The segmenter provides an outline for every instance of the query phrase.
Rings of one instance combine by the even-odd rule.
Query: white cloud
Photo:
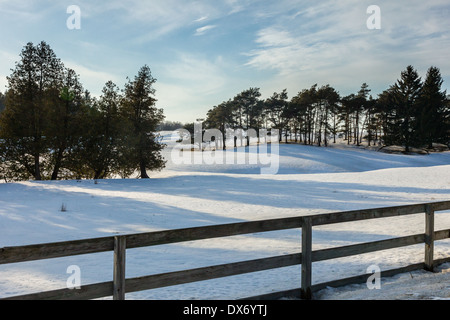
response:
[[[196,29],[195,36],[198,36],[203,35],[208,31],[217,27],[214,25],[207,25]]]
[[[195,1],[176,0],[154,1],[128,0],[129,1],[116,0],[112,0],[100,6],[96,3],[86,3],[87,11],[95,16],[102,16],[106,12],[111,12],[120,13],[117,18],[122,23],[129,25],[146,27],[147,35],[138,37],[139,42],[144,42],[154,40],[166,35],[174,31],[184,28],[189,25],[224,16],[223,9],[230,7],[226,3],[220,2],[203,0]]]
[[[232,14],[237,13],[243,11],[246,6],[246,4],[241,0],[225,0],[225,2],[230,8],[230,10],[228,14]]]
[[[203,16],[199,18],[195,20],[193,21],[195,22],[202,22],[208,19],[208,16]]]
[[[255,42],[259,44],[263,47],[289,46],[295,42],[295,40],[288,31],[276,28],[271,27],[260,30],[258,33],[258,37]]]
[[[214,1],[156,0],[112,0],[102,3],[84,0],[78,0],[76,4],[82,9],[82,31],[68,33],[66,29],[55,30],[52,23],[60,18],[63,28],[67,17],[65,9],[70,3],[56,3],[49,0],[0,0],[0,25],[9,32],[5,34],[2,50],[15,53],[9,56],[0,51],[0,91],[6,80],[6,76],[19,58],[20,48],[28,41],[47,40],[65,64],[78,72],[85,87],[93,92],[99,92],[107,80],[114,80],[120,87],[142,64],[149,64],[158,80],[157,102],[181,113],[197,106],[203,110],[229,98],[247,86],[260,87],[264,96],[288,87],[291,96],[297,91],[317,83],[334,85],[339,91],[356,90],[363,81],[372,86],[386,87],[396,80],[407,65],[412,63],[423,76],[429,66],[434,65],[440,68],[443,75],[450,78],[450,32],[448,0],[421,1],[415,0],[404,2],[397,1],[373,3],[369,0],[349,0],[345,1],[281,0],[277,1],[231,0]],[[382,30],[367,30],[367,7],[372,4],[381,6]],[[204,41],[204,36],[211,36],[212,43]]]
[[[407,4],[397,2],[381,4],[382,30],[368,30],[366,26],[367,15],[366,10],[369,3],[360,2],[352,6],[346,2],[337,3],[328,1],[300,8],[293,15],[286,11],[269,25],[262,28],[255,34],[255,48],[245,53],[248,58],[246,65],[258,70],[271,70],[275,72],[274,83],[285,82],[285,86],[289,86],[289,81],[296,84],[299,90],[315,83],[335,85],[339,88],[357,87],[360,83],[365,82],[381,87],[390,85],[407,65],[412,64],[423,74],[430,65],[440,66],[443,75],[450,74],[450,61],[447,57],[450,49],[450,26],[447,19],[442,18],[442,2],[425,2],[413,1]]]

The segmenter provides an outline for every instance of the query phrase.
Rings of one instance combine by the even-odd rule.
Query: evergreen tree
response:
[[[317,131],[318,124],[317,120],[319,111],[318,95],[317,92],[318,90],[317,85],[312,86],[309,90],[310,105],[308,109],[309,110],[308,115],[308,123],[309,129],[308,127],[309,135],[308,139],[309,141],[309,145],[312,145],[316,143],[317,135],[316,131]]]
[[[399,135],[399,143],[405,146],[405,152],[409,152],[411,146],[413,146],[417,140],[415,136],[415,129],[417,125],[418,103],[421,91],[422,85],[421,79],[416,71],[412,66],[408,66],[406,70],[401,73],[401,77],[393,87],[393,92],[395,101],[396,115],[396,124]]]
[[[339,112],[339,120],[344,123],[343,131],[345,140],[347,140],[347,144],[350,144],[352,141],[352,134],[354,125],[352,120],[354,112],[357,108],[359,103],[356,95],[352,93],[346,96],[341,99],[341,103],[339,107],[340,111]]]
[[[50,147],[46,134],[48,126],[48,115],[53,101],[57,100],[62,77],[63,66],[50,47],[44,41],[35,46],[30,42],[23,49],[21,53],[21,60],[17,62],[14,70],[8,78],[8,92],[5,111],[0,114],[0,136],[2,140],[1,146],[6,161],[10,162],[18,176],[25,178],[32,177],[37,180],[41,180],[45,175],[48,168],[47,157]]]
[[[398,120],[395,120],[398,118],[397,113],[394,90],[393,86],[389,87],[391,88],[385,90],[379,94],[376,107],[380,115],[380,118],[382,130],[382,139],[385,145],[392,145],[397,144],[400,139],[398,130],[397,125]]]
[[[131,129],[127,135],[127,143],[128,147],[126,153],[127,163],[139,170],[141,178],[149,178],[146,170],[160,170],[166,165],[161,154],[164,145],[159,142],[156,134],[156,130],[159,125],[164,119],[163,110],[155,107],[156,100],[154,97],[155,91],[152,85],[157,81],[152,76],[150,68],[145,65],[139,70],[138,74],[133,81],[129,80],[125,87],[122,102],[121,111],[125,119],[129,120]]]
[[[448,128],[445,123],[447,110],[446,109],[446,92],[440,90],[443,82],[439,69],[435,67],[430,67],[425,80],[418,101],[419,109],[417,113],[417,119],[416,126],[418,141],[425,144],[431,149],[433,142],[447,143],[446,136]]]
[[[271,97],[265,100],[265,111],[267,118],[272,124],[272,129],[279,129],[279,139],[281,143],[283,129],[287,127],[288,120],[285,116],[285,110],[288,105],[288,97],[287,90],[285,89],[279,93],[275,92]],[[287,131],[285,131],[285,135],[287,135]]]
[[[233,116],[233,109],[235,108],[235,104],[232,100],[228,100],[214,107],[208,111],[207,115],[207,119],[205,120],[205,124],[208,128],[212,129],[216,129],[220,130],[223,134],[223,141],[222,146],[223,150],[226,150],[227,129],[235,127],[235,120]]]
[[[58,179],[61,169],[68,166],[65,162],[68,158],[68,152],[78,141],[80,136],[84,133],[80,130],[82,126],[81,122],[85,120],[82,113],[82,106],[84,91],[77,74],[73,69],[66,69],[64,73],[64,79],[59,94],[58,99],[49,100],[48,103],[51,104],[48,115],[48,125],[46,131],[46,137],[52,150],[49,156],[50,163],[52,167],[51,179],[54,180]]]
[[[110,174],[117,173],[123,176],[128,176],[124,172],[132,173],[121,167],[120,163],[125,163],[127,159],[122,159],[122,155],[125,154],[126,144],[123,138],[126,132],[125,124],[127,123],[121,116],[119,110],[121,97],[120,90],[112,81],[108,81],[103,88],[101,97],[89,104],[84,104],[85,121],[82,123],[83,133],[78,147],[74,152],[73,159],[85,163],[86,167],[82,171],[80,167],[80,172],[94,179],[102,179],[107,178]]]
[[[365,83],[363,83],[358,93],[354,98],[352,106],[353,117],[354,121],[353,129],[354,137],[354,142],[358,147],[361,143],[363,134],[362,129],[365,129],[363,124],[361,130],[361,123],[363,116],[364,111],[367,107],[368,96],[370,92],[369,86]]]
[[[332,130],[329,123],[329,119],[335,110],[340,97],[336,90],[330,86],[326,85],[321,87],[317,92],[318,105],[319,109],[318,118],[318,142],[319,146],[321,145],[322,137],[323,136],[325,146],[329,145],[328,144],[328,133]]]
[[[285,116],[289,120],[288,125],[290,128],[290,132],[294,134],[294,141],[297,142],[298,140],[298,133],[300,132],[304,115],[301,108],[301,105],[297,96],[296,96],[291,99],[291,100],[284,111],[284,118]]]
[[[308,98],[308,90],[303,90],[292,98],[289,104],[290,113],[292,114],[294,129],[295,141],[296,143],[298,138],[300,142],[304,141],[305,145],[307,142],[307,111],[310,104]],[[302,135],[303,135],[304,139],[303,141]]]
[[[377,140],[378,119],[377,116],[377,100],[370,96],[368,100],[366,100],[365,107],[365,125],[364,127],[367,132],[367,140],[368,146],[371,146],[371,142]]]
[[[259,98],[261,95],[259,88],[250,88],[238,94],[234,99],[234,102],[237,107],[241,112],[243,123],[243,125],[241,121],[241,128],[246,130],[253,129],[258,132],[258,120],[260,109]],[[247,134],[247,147],[249,144],[249,137]]]

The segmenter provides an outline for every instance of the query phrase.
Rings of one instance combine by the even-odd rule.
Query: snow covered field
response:
[[[0,247],[15,246],[180,228],[361,209],[450,200],[450,152],[420,156],[397,155],[346,147],[322,148],[297,145],[280,145],[280,166],[277,175],[260,175],[258,165],[175,165],[170,159],[170,150],[165,151],[169,161],[165,170],[154,174],[150,180],[121,180],[37,182],[33,181],[0,185]],[[127,250],[127,278],[293,253],[301,251],[300,229]],[[82,285],[112,280],[112,266],[113,252],[0,266],[0,297],[64,288],[69,275],[67,268],[73,265],[80,266]],[[286,268],[172,287],[127,294],[127,299],[235,299],[300,287],[300,266]],[[322,290],[316,297],[323,299],[450,299],[450,264],[445,264],[437,274],[415,272],[384,279],[380,290],[368,290],[366,285]],[[313,250],[409,235],[424,232],[424,214],[410,216],[315,227],[313,233]],[[357,256],[313,263],[313,284],[366,273],[367,268],[374,264],[385,270],[423,261],[423,244]],[[450,212],[438,212],[436,216],[436,230],[450,229]],[[435,258],[450,257],[450,240],[435,243]]]

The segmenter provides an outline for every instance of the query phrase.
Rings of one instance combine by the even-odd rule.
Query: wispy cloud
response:
[[[203,16],[199,18],[195,20],[193,21],[195,22],[202,22],[208,19],[208,16]]]
[[[216,28],[216,25],[207,25],[196,29],[195,36],[198,36],[203,35],[208,31],[212,29]]]
[[[0,87],[6,83],[6,76],[19,58],[20,49],[29,41],[37,42],[43,40],[49,43],[65,64],[78,72],[84,86],[92,92],[99,92],[108,79],[122,86],[127,76],[132,76],[144,63],[149,65],[158,81],[157,99],[160,106],[171,106],[165,111],[176,110],[189,117],[189,112],[180,111],[188,104],[192,109],[198,107],[204,116],[204,109],[231,97],[248,85],[260,87],[263,95],[286,88],[292,94],[315,83],[333,85],[340,91],[355,91],[363,81],[374,87],[385,88],[397,79],[400,73],[408,64],[413,64],[422,75],[431,64],[440,68],[448,87],[450,80],[450,60],[447,55],[450,50],[450,5],[447,0],[378,1],[362,0],[333,1],[297,0],[260,1],[248,0],[164,0],[113,0],[102,2],[79,0],[75,2],[81,9],[82,30],[72,31],[66,29],[67,8],[72,2],[57,2],[50,0],[0,0],[0,29],[9,31],[2,33],[2,47],[0,53]],[[378,3],[381,9],[382,30],[367,30],[367,6]]]
[[[255,33],[255,48],[245,53],[248,58],[246,65],[258,70],[274,70],[278,78],[304,85],[327,82],[342,87],[357,86],[359,82],[369,81],[381,87],[391,79],[395,82],[395,77],[410,63],[423,71],[428,67],[440,63],[439,67],[446,73],[450,74],[450,60],[446,59],[450,45],[450,24],[442,15],[442,1],[431,3],[427,2],[413,1],[407,4],[395,2],[381,5],[382,15],[382,30],[367,30],[366,23],[368,16],[366,10],[369,3],[360,2],[351,7],[348,3],[326,1],[319,4],[295,8],[285,12],[280,19],[284,23],[273,22]]]
[[[103,6],[86,2],[87,10],[97,16],[103,16],[105,11],[117,14],[117,21],[123,24],[130,24],[134,26],[138,25],[142,27],[147,31],[145,36],[137,37],[142,40],[148,41],[157,39],[167,35],[174,31],[182,29],[194,23],[199,23],[223,17],[232,5],[225,2],[213,2],[205,0],[193,1],[178,0],[150,1],[130,0],[126,1],[118,0],[111,0]],[[212,28],[212,25],[197,29],[199,34]]]

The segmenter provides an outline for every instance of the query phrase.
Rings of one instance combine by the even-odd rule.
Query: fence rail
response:
[[[116,300],[124,300],[127,293],[213,279],[254,272],[297,265],[301,264],[301,288],[252,298],[250,299],[266,299],[291,294],[310,300],[313,292],[328,286],[337,286],[352,283],[364,282],[365,275],[319,284],[312,285],[312,263],[327,260],[424,243],[425,247],[424,263],[418,264],[384,272],[382,275],[391,275],[396,273],[420,269],[432,270],[436,264],[450,261],[450,257],[438,260],[434,260],[434,242],[450,238],[450,229],[435,231],[434,220],[435,212],[450,210],[450,201],[440,202],[381,208],[341,212],[286,218],[200,227],[136,234],[26,246],[0,248],[0,265],[110,251],[114,251],[114,269],[112,281],[82,286],[79,290],[63,289],[5,298],[14,300],[67,299],[93,299],[111,296]],[[125,278],[126,258],[126,250],[128,249],[249,234],[292,229],[302,228],[301,253],[226,264],[128,279]],[[425,233],[347,246],[312,251],[312,227],[332,224],[415,214],[425,213]]]

